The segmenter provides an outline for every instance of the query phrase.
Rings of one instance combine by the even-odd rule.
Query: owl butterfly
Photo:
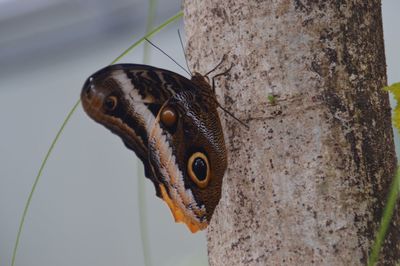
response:
[[[89,77],[82,88],[81,97],[83,108],[90,117],[107,128],[120,137],[127,148],[133,150],[144,164],[145,176],[153,182],[156,191],[156,195],[165,201],[171,210],[176,222],[184,222],[193,233],[206,228],[219,201],[223,176],[227,166],[227,157],[222,128],[217,111],[218,104],[213,90],[203,75],[195,73],[190,80],[176,73],[162,69],[145,65],[133,64],[118,64],[105,67]]]

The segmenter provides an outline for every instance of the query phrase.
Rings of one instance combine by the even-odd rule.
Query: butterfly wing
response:
[[[160,181],[160,189],[163,198],[170,208],[177,222],[184,222],[192,232],[203,229],[208,225],[214,210],[219,201],[220,197],[223,176],[227,165],[226,152],[221,124],[217,113],[215,101],[198,92],[184,91],[173,95],[161,108],[149,137],[149,153],[150,163]],[[172,123],[163,117],[165,112],[174,112],[176,120]]]

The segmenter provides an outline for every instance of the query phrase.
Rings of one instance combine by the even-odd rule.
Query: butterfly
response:
[[[220,199],[222,182],[227,165],[227,153],[221,124],[217,109],[219,105],[213,89],[205,77],[198,73],[194,73],[190,79],[170,71],[146,65],[134,64],[116,64],[105,67],[92,75],[85,82],[81,92],[81,99],[84,110],[92,119],[101,124],[120,137],[127,148],[133,151],[144,164],[145,176],[151,180],[156,190],[156,195],[164,200],[171,210],[176,222],[184,222],[192,233],[206,228]]]

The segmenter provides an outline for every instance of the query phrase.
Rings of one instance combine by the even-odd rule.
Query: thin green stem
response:
[[[27,200],[25,204],[24,210],[21,218],[18,230],[16,240],[14,245],[12,257],[11,266],[15,265],[16,256],[25,220],[32,198],[45,166],[54,148],[66,125],[70,119],[72,115],[80,104],[80,99],[74,105],[67,115],[55,137],[52,142],[43,160],[35,179],[29,195]],[[127,49],[119,56],[110,63],[113,64],[120,60],[124,56],[137,46],[147,38],[153,35],[158,32],[169,24],[179,19],[183,14],[181,10],[174,16],[170,18],[163,23],[159,26],[152,30],[147,34],[132,45]]]
[[[147,215],[146,196],[144,170],[140,163],[137,168],[138,184],[137,192],[138,197],[139,217],[140,232],[142,247],[144,262],[144,266],[152,266],[151,258],[150,249],[151,251],[150,245],[148,224]],[[156,10],[157,0],[148,0],[148,13],[146,27],[146,36],[150,34],[153,27]],[[147,42],[144,44],[143,61],[144,64],[149,64],[150,58],[150,52],[149,45]]]
[[[147,214],[146,198],[145,187],[145,178],[143,174],[144,170],[143,166],[139,162],[137,166],[138,186],[138,190],[137,188],[138,195],[139,217],[139,223],[141,240],[143,256],[145,266],[151,266],[152,264],[151,260],[150,247],[149,234]]]
[[[371,253],[368,260],[368,266],[374,266],[377,262],[382,245],[392,218],[393,212],[395,207],[399,192],[400,178],[400,168],[398,168],[395,176],[390,188],[388,199],[384,210],[379,229],[374,242]]]
[[[148,4],[149,4],[148,8],[148,12],[146,26],[146,34],[149,34],[153,27],[154,23],[155,13],[156,15],[157,0],[148,0]],[[145,64],[149,64],[150,62],[150,47],[148,43],[146,42],[144,43],[143,62]]]
[[[47,162],[47,161],[53,150],[67,123],[76,109],[80,103],[79,99],[74,105],[67,115],[66,119],[63,122],[60,128],[52,142],[43,160],[36,177],[29,195],[21,218],[17,235],[16,241],[14,246],[11,265],[14,266],[15,262],[16,255],[19,243],[19,242],[23,227],[27,212],[29,208],[34,192],[42,174],[44,168]]]

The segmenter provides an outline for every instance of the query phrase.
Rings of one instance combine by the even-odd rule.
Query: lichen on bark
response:
[[[216,65],[225,54],[229,57],[224,67],[234,66],[226,77],[219,77],[217,92],[221,103],[249,126],[250,131],[239,125],[228,116],[224,116],[225,136],[229,153],[229,165],[224,180],[222,197],[208,229],[209,260],[211,265],[361,265],[365,264],[380,218],[396,162],[392,132],[388,94],[381,89],[386,85],[386,79],[380,1],[325,1],[295,0],[274,1],[240,0],[234,1],[192,0],[184,2],[187,53],[193,69],[204,74]],[[381,265],[392,265],[399,257],[399,215],[396,211],[381,258]],[[270,95],[274,95],[274,102],[269,101]]]

